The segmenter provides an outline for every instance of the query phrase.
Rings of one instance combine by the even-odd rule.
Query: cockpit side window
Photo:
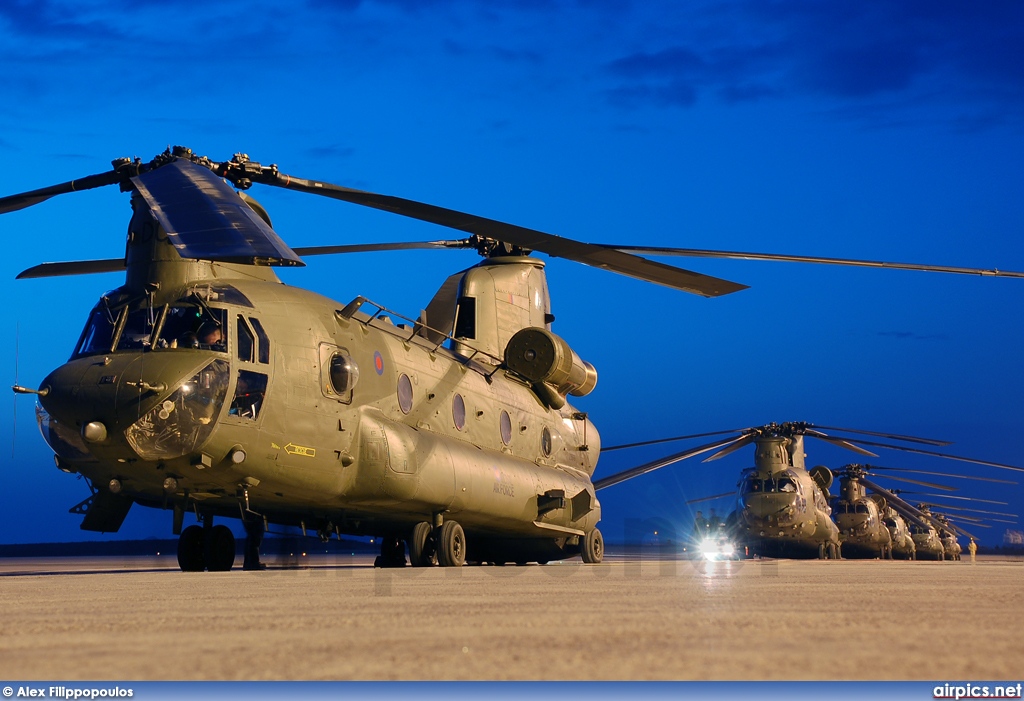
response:
[[[255,362],[255,348],[256,344],[254,335],[247,325],[243,316],[240,313],[237,317],[237,329],[236,338],[237,356],[239,360],[250,363]]]
[[[258,361],[262,364],[270,364],[270,340],[261,323],[256,317],[249,317],[252,327],[255,331],[258,338]]]

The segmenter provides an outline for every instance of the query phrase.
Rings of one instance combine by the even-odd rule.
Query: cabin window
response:
[[[502,410],[500,414],[500,433],[502,442],[506,445],[511,444],[512,434],[512,428],[511,419],[507,411]]]
[[[476,339],[476,334],[475,330],[476,324],[476,298],[463,296],[459,299],[457,315],[453,334],[455,338]]]
[[[264,400],[267,386],[267,374],[259,373],[244,370],[240,370],[237,377],[235,393],[229,411],[230,415],[253,420],[257,419]]]
[[[457,430],[461,431],[464,427],[466,418],[466,407],[464,399],[461,394],[457,393],[453,395],[452,406],[452,412],[454,424]]]
[[[258,361],[262,364],[269,364],[270,360],[270,340],[261,323],[257,318],[249,317],[252,327],[255,331],[258,338]]]
[[[327,343],[321,343],[319,347],[320,381],[321,392],[326,397],[348,404],[352,402],[354,389],[359,379],[359,367],[355,360],[346,349]]]
[[[541,436],[541,449],[544,456],[550,456],[552,452],[552,447],[553,441],[551,432],[549,428],[545,426],[542,431]]]
[[[397,388],[397,393],[400,410],[407,415],[411,410],[413,405],[413,391],[411,379],[404,373],[399,376]]]
[[[237,356],[240,361],[252,363],[255,362],[255,348],[256,344],[254,335],[247,325],[243,316],[238,314],[236,326],[237,330],[236,340]]]

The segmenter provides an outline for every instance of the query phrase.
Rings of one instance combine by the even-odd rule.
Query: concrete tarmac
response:
[[[680,560],[612,558],[598,566],[569,562],[521,567],[480,567],[379,570],[367,556],[324,556],[279,564],[264,572],[181,573],[172,557],[0,561],[0,679],[65,680],[900,680],[1021,680],[1024,643],[1024,562],[993,558],[970,562],[819,561],[755,560],[736,563],[703,563]]]

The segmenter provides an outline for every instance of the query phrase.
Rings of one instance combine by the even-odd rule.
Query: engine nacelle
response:
[[[536,384],[545,384],[551,386],[563,397],[567,394],[582,396],[589,394],[597,384],[597,372],[593,365],[580,359],[565,340],[545,329],[537,327],[528,327],[515,333],[505,348],[504,357],[506,366],[513,372]]]

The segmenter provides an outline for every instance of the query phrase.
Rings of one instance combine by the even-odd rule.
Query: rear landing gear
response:
[[[435,530],[436,537],[437,559],[439,565],[443,567],[461,567],[465,563],[466,553],[466,543],[463,528],[456,521],[446,520],[439,529]]]
[[[600,563],[603,559],[604,549],[603,536],[597,528],[595,528],[587,533],[581,542],[580,546],[582,559],[584,563],[593,564]]]
[[[424,521],[416,524],[411,530],[408,542],[410,564],[414,567],[424,567],[434,565],[436,554],[436,542],[432,525]]]

